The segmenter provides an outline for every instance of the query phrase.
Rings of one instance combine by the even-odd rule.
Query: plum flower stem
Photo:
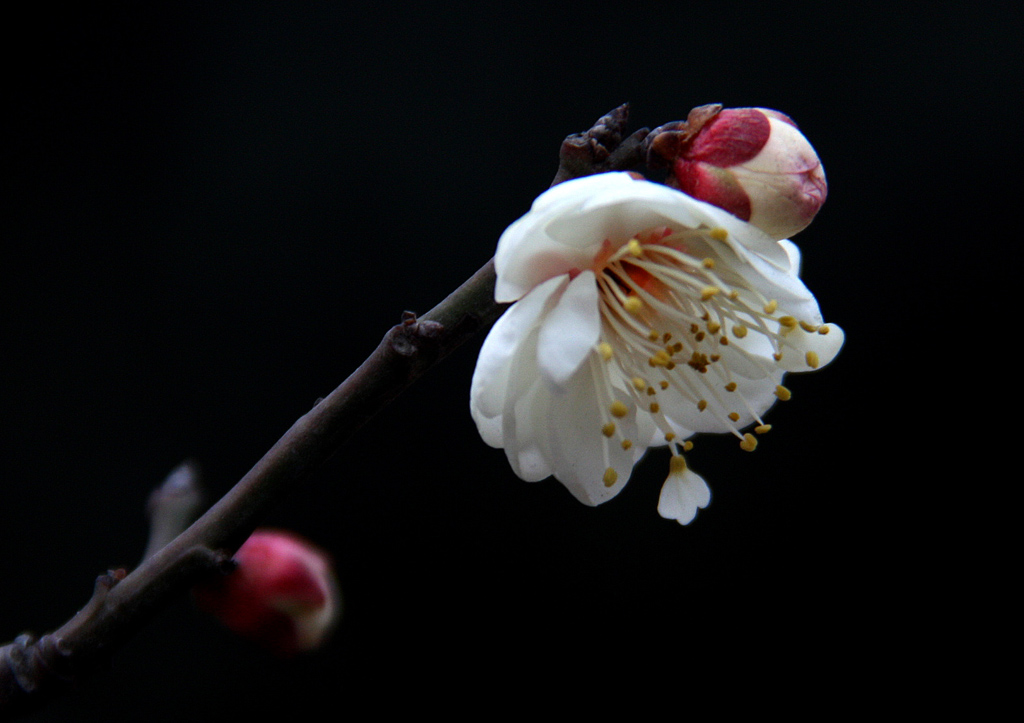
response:
[[[317,401],[226,495],[192,523],[198,509],[197,470],[187,463],[172,472],[150,500],[151,536],[143,560],[134,571],[115,570],[99,576],[91,599],[72,619],[53,632],[38,638],[25,634],[0,648],[0,721],[37,708],[49,698],[69,688],[96,669],[106,666],[112,654],[172,598],[187,591],[203,574],[229,566],[231,556],[260,523],[264,515],[329,458],[362,425],[441,359],[494,321],[508,306],[494,301],[495,271],[493,258],[463,284],[422,317],[407,311],[360,367],[326,397]],[[627,106],[622,106],[600,119],[590,131],[567,138],[553,185],[568,179],[604,171],[627,170],[639,162],[645,129],[620,142],[627,118]]]

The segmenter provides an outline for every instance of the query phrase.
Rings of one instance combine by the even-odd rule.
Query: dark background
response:
[[[831,367],[789,380],[795,399],[768,414],[774,429],[754,454],[742,453],[733,439],[700,438],[689,460],[713,488],[712,504],[687,528],[662,519],[655,512],[667,455],[650,453],[620,497],[595,510],[578,504],[555,480],[526,485],[479,438],[468,412],[469,383],[481,335],[369,423],[266,523],[296,529],[332,551],[347,605],[338,634],[323,652],[284,664],[234,638],[179,599],[114,658],[112,669],[32,718],[39,721],[206,720],[328,703],[340,718],[372,712],[484,714],[518,701],[541,709],[624,696],[683,712],[698,704],[871,711],[894,693],[901,708],[938,692],[908,676],[941,658],[958,633],[941,591],[970,577],[961,545],[972,510],[952,505],[964,482],[955,470],[957,371],[975,360],[957,347],[966,263],[997,230],[985,204],[1004,205],[1009,194],[997,179],[1011,169],[1001,96],[1020,85],[1019,51],[1007,41],[1020,20],[981,4],[819,3],[812,9],[781,3],[516,4],[503,12],[466,5],[298,3],[180,4],[160,7],[38,8],[6,26],[7,78],[0,444],[0,640],[56,628],[85,602],[99,571],[136,562],[145,543],[144,503],[152,487],[187,456],[199,460],[213,495],[226,492],[294,421],[357,366],[405,309],[424,313],[491,257],[498,236],[552,180],[560,141],[620,103],[631,101],[635,128],[681,119],[695,105],[767,106],[789,113],[814,143],[828,172],[830,197],[815,223],[796,240],[804,251],[804,276],[828,319],[847,329],[847,346]]]

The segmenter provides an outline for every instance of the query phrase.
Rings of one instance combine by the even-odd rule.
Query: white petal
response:
[[[554,294],[567,282],[567,278],[554,278],[540,285],[524,298],[506,311],[493,326],[481,348],[471,385],[470,400],[471,413],[486,442],[492,446],[502,447],[502,437],[495,431],[501,427],[500,420],[496,427],[492,420],[499,418],[505,405],[513,359],[530,332],[535,329],[543,312]]]
[[[600,319],[598,290],[593,272],[585,271],[575,278],[561,295],[554,307],[543,319],[538,342],[538,364],[549,380],[558,385],[564,384],[569,377],[577,371],[588,354],[592,353],[600,335]]]
[[[605,363],[592,355],[576,374],[568,380],[564,393],[552,397],[548,431],[551,441],[553,474],[579,501],[592,506],[603,503],[618,494],[628,481],[637,455],[642,453],[644,445],[636,440],[635,412],[631,406],[629,414],[615,422],[622,435],[634,441],[634,449],[623,450],[620,443],[605,437],[601,432],[605,412],[596,394],[594,365]],[[604,475],[609,466],[616,471],[617,480],[611,487],[604,485]],[[615,390],[616,398],[625,403],[629,398],[620,390]]]
[[[784,336],[784,345],[779,366],[787,371],[796,372],[808,372],[825,366],[833,360],[840,350],[845,340],[845,334],[838,325],[830,323],[823,326],[828,329],[826,335],[815,331],[809,332],[800,327],[795,328]],[[808,357],[809,353],[814,355],[813,365]]]
[[[552,235],[550,227],[561,219],[588,219],[592,214],[583,208],[597,196],[607,199],[620,199],[637,183],[626,173],[606,173],[567,181],[550,189],[536,199],[530,211],[510,226],[499,239],[495,260],[497,275],[495,297],[498,302],[513,301],[520,298],[536,285],[553,276],[589,268],[605,237],[578,229],[575,233]],[[614,212],[598,214],[603,217],[614,218]]]

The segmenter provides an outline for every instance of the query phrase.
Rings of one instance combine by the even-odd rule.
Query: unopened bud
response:
[[[319,648],[333,630],[340,612],[340,593],[333,567],[327,553],[291,532],[264,529],[255,531],[233,557],[238,566],[231,572],[197,586],[194,595],[198,606],[216,617],[232,631],[284,657]]]
[[[790,118],[776,111],[758,108],[724,109],[712,104],[694,109],[686,121],[667,125],[652,132],[648,142],[648,163],[670,167],[668,184],[694,197],[717,206],[754,225],[777,239],[790,237],[806,227],[813,219],[826,198],[827,186],[824,171],[816,152]]]

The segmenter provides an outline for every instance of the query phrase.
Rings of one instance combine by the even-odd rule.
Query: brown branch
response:
[[[225,496],[173,539],[164,524],[181,529],[194,514],[196,503],[190,489],[184,499],[173,499],[182,486],[192,486],[197,472],[186,465],[174,471],[149,504],[154,527],[143,561],[130,575],[119,569],[99,576],[90,602],[63,626],[37,640],[27,634],[0,648],[0,721],[34,708],[108,662],[111,655],[175,595],[188,590],[205,572],[230,568],[230,557],[253,531],[264,515],[313,471],[333,455],[351,434],[442,358],[494,321],[505,308],[494,301],[495,270],[493,258],[453,293],[421,318],[407,311],[401,322],[389,330],[373,353],[344,382],[297,421]],[[646,129],[620,142],[629,111],[625,105],[600,119],[589,132],[568,138],[563,145],[558,172],[551,186],[570,178],[611,170],[629,170],[640,160],[640,145]],[[153,513],[154,504],[165,508],[159,516]]]

